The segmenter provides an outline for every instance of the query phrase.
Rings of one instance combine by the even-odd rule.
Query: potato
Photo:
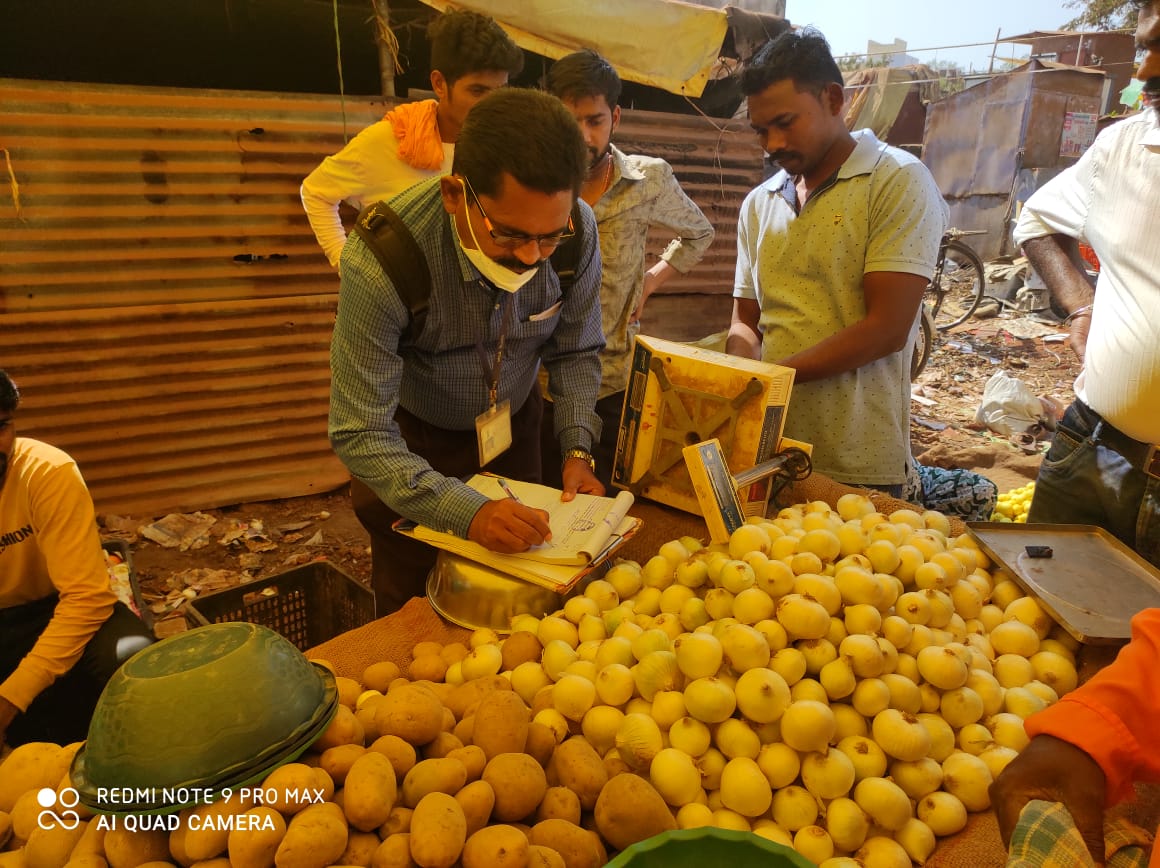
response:
[[[408,668],[408,675],[415,681],[425,680],[435,682],[439,682],[444,679],[448,666],[447,662],[438,654],[426,654],[413,659]]]
[[[544,798],[537,809],[535,817],[538,822],[548,819],[562,819],[577,825],[580,823],[582,810],[579,796],[573,791],[565,786],[548,787]]]
[[[362,726],[356,718],[353,710],[347,706],[340,704],[334,717],[322,734],[312,745],[312,749],[320,753],[332,747],[345,744],[363,744],[365,734]]]
[[[24,855],[23,848],[18,849],[6,852],[0,852],[0,868],[24,868]]]
[[[410,833],[397,833],[385,838],[375,852],[371,862],[371,868],[418,868],[410,853]]]
[[[275,854],[275,865],[279,868],[323,868],[332,864],[345,852],[348,839],[348,827],[341,809],[332,803],[313,804],[294,815]]]
[[[491,759],[485,768],[482,779],[490,784],[495,792],[496,800],[493,816],[501,822],[518,821],[532,814],[544,797],[547,787],[545,772],[535,759],[523,753],[502,753]]]
[[[446,700],[451,693],[456,689],[456,685],[449,685],[442,681],[437,681],[426,679],[420,679],[413,682],[415,686],[427,689],[437,697],[442,705],[446,706]]]
[[[415,746],[427,744],[442,731],[442,703],[430,690],[414,685],[404,685],[391,691],[381,700],[376,700],[375,724],[382,735],[396,735]]]
[[[12,837],[11,849],[22,848],[38,825],[37,819],[44,808],[38,803],[38,790],[29,790],[18,798],[11,811]]]
[[[369,751],[353,763],[347,775],[343,808],[345,816],[350,825],[362,832],[370,832],[382,825],[390,814],[398,794],[394,769],[386,756],[373,751]]]
[[[422,798],[415,808],[412,818],[410,837],[411,857],[420,868],[450,868],[460,858],[466,839],[466,820],[462,808],[453,796],[440,792],[430,792]]]
[[[366,703],[355,711],[355,717],[357,722],[363,727],[364,737],[363,742],[368,745],[381,735],[375,723],[375,709],[373,700]]]
[[[418,763],[404,777],[402,788],[402,801],[408,807],[414,808],[425,794],[438,791],[453,796],[466,783],[466,768],[460,760],[449,758],[423,760]]]
[[[459,720],[453,728],[452,733],[465,745],[473,744],[474,726],[474,715],[468,715]]]
[[[349,833],[346,851],[339,858],[337,864],[347,866],[362,866],[366,868],[370,866],[374,854],[381,842],[377,834],[366,832],[356,832]]]
[[[467,835],[470,836],[487,824],[491,816],[495,802],[495,795],[491,785],[484,781],[480,780],[466,785],[455,794],[456,799],[463,809],[467,823]]]
[[[501,675],[497,674],[473,679],[455,687],[449,694],[445,702],[455,715],[457,719],[462,720],[466,713],[468,708],[475,704],[488,692],[496,690],[512,691],[510,680]]]
[[[228,800],[219,800],[201,805],[181,812],[179,828],[184,826],[185,832],[183,840],[185,855],[191,863],[212,859],[226,853],[228,845],[229,828],[217,828],[226,824],[219,819],[243,813],[256,806],[256,800],[251,798],[244,800],[235,792]]]
[[[601,791],[608,781],[607,771],[600,756],[583,737],[572,737],[557,746],[550,762],[549,775],[554,771],[560,785],[569,788],[578,795],[582,809],[586,811],[592,810]]]
[[[454,735],[447,731],[441,731],[434,740],[424,746],[422,752],[425,758],[441,758],[446,756],[452,751],[463,747],[463,743]],[[449,714],[448,709],[443,710]]]
[[[461,643],[451,643],[444,646],[440,655],[449,666],[454,663],[462,660],[469,652],[467,646]]]
[[[533,827],[529,836],[530,843],[544,846],[556,851],[562,858],[568,868],[599,868],[605,863],[595,833],[561,819],[550,819],[539,822]]]
[[[482,697],[476,711],[472,742],[483,750],[488,760],[501,753],[524,753],[531,718],[529,710],[518,694],[513,691],[492,691]]]
[[[543,767],[547,767],[557,746],[556,737],[550,728],[540,722],[532,721],[529,725],[527,741],[524,750],[528,754],[532,756]]]
[[[275,863],[275,854],[287,831],[287,825],[282,815],[272,808],[265,806],[257,806],[246,813],[255,818],[230,831],[228,836],[227,849],[230,863],[238,868],[272,868]]]
[[[74,854],[65,865],[68,868],[108,868],[108,864],[104,858],[98,854],[86,854],[79,856]],[[4,865],[3,858],[6,854],[0,853],[0,866]]]
[[[327,772],[336,785],[340,787],[344,785],[346,776],[354,762],[369,749],[357,744],[347,744],[330,748],[323,752],[319,760],[319,767]]]
[[[454,734],[454,730],[457,724],[456,718],[451,710],[444,705],[443,708],[442,732]]]
[[[200,861],[193,863],[189,868],[231,868],[228,858],[221,857],[213,859]],[[171,863],[163,862],[156,862],[152,863],[146,863],[137,868],[172,868]]]
[[[398,736],[392,735],[382,735],[371,744],[368,749],[382,754],[389,759],[398,779],[402,779],[417,762],[417,754],[415,748]]]
[[[353,711],[356,706],[358,698],[364,689],[360,683],[354,679],[340,676],[335,679],[340,703],[348,707]]]
[[[400,675],[400,669],[396,664],[390,661],[382,661],[366,667],[360,680],[366,689],[374,689],[386,694],[390,684]]]
[[[397,804],[392,809],[387,819],[378,831],[380,839],[384,840],[391,835],[400,833],[409,832],[411,818],[413,814],[413,809]]]
[[[71,759],[71,755],[65,760],[65,749],[55,744],[40,742],[29,742],[13,749],[0,765],[0,811],[11,813],[18,798],[28,791],[57,786]]]
[[[135,868],[147,862],[168,861],[169,853],[168,833],[163,830],[156,830],[130,832],[121,825],[106,830],[104,837],[104,854],[110,868]]]
[[[462,868],[524,868],[527,864],[529,843],[523,832],[512,826],[500,824],[481,829],[468,837],[462,853]]]
[[[0,810],[0,851],[2,851],[12,835],[12,825],[11,814]]]
[[[90,856],[98,856],[104,863],[104,840],[107,830],[96,822],[88,822],[85,827],[84,833],[80,839],[74,846],[70,856],[70,861],[74,861],[80,858]]]
[[[45,828],[39,825],[33,829],[23,850],[25,868],[58,868],[69,860],[71,852],[84,834],[88,822],[80,822],[71,831],[60,824],[53,824],[51,828]]]
[[[517,631],[509,635],[503,642],[501,646],[502,662],[502,671],[511,671],[524,662],[541,660],[543,646],[536,634],[526,631]]]
[[[528,850],[528,868],[568,868],[563,858],[557,851],[543,845],[531,844]]]
[[[650,783],[643,778],[633,774],[620,774],[610,779],[601,792],[595,806],[595,822],[601,836],[615,849],[621,850],[638,841],[677,827],[675,820],[665,801]]]
[[[322,795],[325,799],[325,782],[321,787],[318,773],[322,771],[301,763],[288,763],[274,770],[266,777],[261,786],[266,795],[265,804],[287,817],[292,816],[317,801],[318,790],[322,789]]]
[[[466,781],[469,783],[479,779],[486,765],[487,759],[482,749],[474,745],[468,745],[454,750],[447,754],[445,758],[456,759],[463,763],[467,772]]]

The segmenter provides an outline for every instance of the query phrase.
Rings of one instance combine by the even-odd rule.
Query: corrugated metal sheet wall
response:
[[[337,98],[224,91],[201,91],[0,80],[0,148],[7,148],[23,208],[19,216],[5,182],[0,180],[0,363],[25,389],[19,430],[65,448],[79,461],[100,510],[156,514],[330,490],[347,479],[324,435],[329,379],[327,356],[338,282],[315,243],[297,197],[300,179],[343,142],[342,108]],[[760,179],[760,151],[742,124],[721,132],[705,119],[627,112],[620,139],[628,149],[665,156],[718,228],[718,240],[700,270],[665,287],[682,312],[703,292],[727,293],[731,283],[735,220],[740,197]],[[346,100],[346,126],[350,135],[383,115],[382,100]],[[681,316],[674,322],[653,332],[680,337]],[[685,312],[684,320],[705,322],[697,312]],[[663,240],[652,239],[650,249],[663,250]]]

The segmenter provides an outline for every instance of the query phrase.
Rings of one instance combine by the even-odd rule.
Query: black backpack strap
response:
[[[378,202],[363,209],[354,226],[354,230],[377,258],[384,272],[391,281],[400,299],[410,311],[410,324],[404,334],[413,341],[423,332],[431,291],[431,276],[426,258],[413,235],[395,211],[384,202]]]
[[[574,235],[567,239],[557,247],[550,257],[552,265],[559,279],[561,294],[565,296],[574,283],[583,244],[584,232],[584,225],[579,200],[577,200],[572,211],[572,221],[574,229]]]

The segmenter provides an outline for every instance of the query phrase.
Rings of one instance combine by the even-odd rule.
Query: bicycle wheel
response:
[[[936,329],[929,307],[924,303],[921,310],[919,326],[911,362],[911,380],[915,381],[921,373],[929,360],[932,351]]]
[[[956,240],[951,240],[947,244],[943,269],[939,287],[932,286],[928,288],[926,298],[931,307],[936,328],[941,332],[965,322],[975,312],[983,298],[985,286],[985,274],[982,262],[970,247]]]

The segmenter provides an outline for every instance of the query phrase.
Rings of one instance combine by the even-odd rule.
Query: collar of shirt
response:
[[[635,182],[643,181],[647,178],[644,173],[627,159],[627,155],[610,142],[609,148],[613,161],[613,173],[609,185],[609,190],[622,178]]]
[[[856,142],[855,148],[832,179],[839,180],[870,174],[881,158],[887,147],[868,129],[856,130],[851,134]],[[788,203],[796,207],[796,190],[793,177],[782,168],[762,185],[769,193],[782,195]],[[827,181],[819,191],[831,183]]]
[[[1140,144],[1152,153],[1160,154],[1160,117],[1158,117],[1156,109],[1146,109],[1149,115],[1148,123],[1151,128],[1145,133],[1141,139]]]

